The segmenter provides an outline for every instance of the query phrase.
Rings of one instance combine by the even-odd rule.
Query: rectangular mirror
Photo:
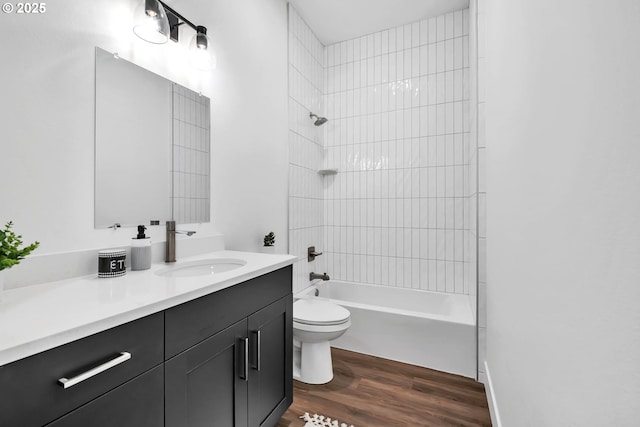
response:
[[[153,220],[165,221],[171,219],[181,223],[210,222],[210,99],[96,47],[95,156],[95,228],[106,228],[118,223],[123,226],[148,225]]]

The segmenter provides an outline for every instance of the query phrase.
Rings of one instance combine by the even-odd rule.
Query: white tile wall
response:
[[[484,363],[486,356],[486,326],[486,296],[488,291],[486,271],[487,256],[486,247],[487,238],[486,221],[486,166],[485,162],[486,152],[485,121],[484,111],[485,107],[484,74],[485,66],[484,37],[484,15],[482,11],[484,6],[484,0],[472,0],[470,7],[472,14],[470,24],[471,32],[470,57],[472,61],[470,86],[472,95],[471,106],[472,114],[471,133],[473,141],[470,152],[470,168],[475,179],[472,199],[475,219],[477,214],[477,225],[471,234],[472,243],[477,249],[477,255],[474,259],[477,276],[473,279],[477,284],[478,358],[478,377],[480,381],[485,381]]]
[[[210,205],[209,201],[210,185],[210,99],[177,84],[173,84],[173,137],[172,198],[173,219],[180,223],[210,222]]]
[[[471,183],[470,161],[469,18],[467,9],[327,46],[325,70],[325,110],[329,121],[325,126],[325,167],[338,168],[339,174],[324,180],[325,253],[328,273],[338,279],[378,284],[467,294],[475,271],[470,265],[475,249],[471,242],[471,196],[475,194],[475,183]]]
[[[324,138],[322,129],[315,126],[309,116],[310,111],[324,116],[324,75],[325,49],[291,5],[289,5],[289,197],[289,253],[296,255],[300,258],[293,266],[293,281],[294,293],[310,285],[309,272],[325,272],[325,257],[321,256],[311,263],[307,262],[307,248],[314,245],[317,251],[324,252],[324,221],[323,178],[316,172],[322,167],[324,152],[323,142]]]
[[[486,165],[485,160],[486,154],[485,118],[484,111],[485,107],[484,76],[485,65],[484,40],[485,36],[483,31],[484,21],[484,16],[481,11],[484,1],[478,1],[478,12],[477,19],[478,33],[477,37],[478,47],[478,110],[477,123],[478,157],[478,271],[478,355],[479,379],[486,376],[484,370],[486,355],[487,337],[486,324],[486,305],[487,283],[486,268],[487,262],[486,241],[486,179]]]

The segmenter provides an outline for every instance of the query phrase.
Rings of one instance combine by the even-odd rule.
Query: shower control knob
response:
[[[312,247],[308,247],[308,262],[310,262],[315,260],[315,257],[322,255],[322,252],[316,252],[315,250],[315,246],[310,246]]]

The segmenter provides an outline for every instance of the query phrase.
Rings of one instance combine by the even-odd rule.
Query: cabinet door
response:
[[[248,318],[249,335],[251,344],[251,368],[249,372],[249,423],[250,427],[265,426],[274,426],[292,402],[293,385],[292,374],[292,294],[285,297],[256,312]]]
[[[165,427],[202,427],[206,426],[247,427],[247,387],[248,355],[247,324],[245,319],[216,334],[167,361],[165,365]]]
[[[98,398],[86,404],[48,425],[47,427],[159,427],[164,426],[164,371],[163,366],[158,366]]]

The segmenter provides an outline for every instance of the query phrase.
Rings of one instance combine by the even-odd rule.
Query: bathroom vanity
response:
[[[144,272],[129,272],[125,277],[110,279],[82,278],[8,291],[0,309],[0,426],[62,426],[175,427],[215,425],[226,426],[274,426],[292,402],[292,264],[293,256],[225,252],[207,257],[205,261],[231,255],[247,261],[236,269],[207,276],[166,275],[173,267],[156,266]],[[57,319],[46,319],[55,301],[59,311],[69,299],[85,299],[85,304],[75,315],[72,310],[63,310]],[[28,322],[12,328],[7,321]],[[41,309],[39,320],[27,319]],[[12,335],[28,329],[22,338]]]

